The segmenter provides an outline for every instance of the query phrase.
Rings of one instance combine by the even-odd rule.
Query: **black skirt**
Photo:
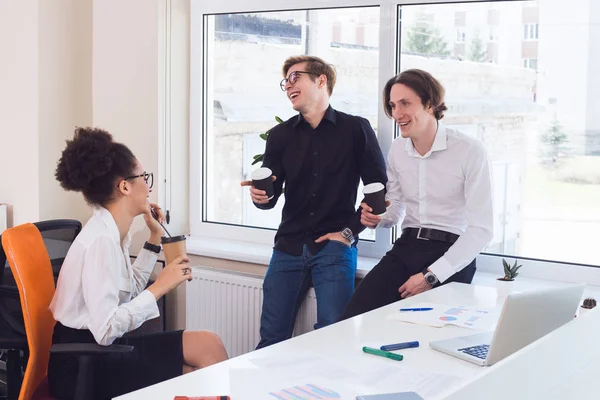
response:
[[[108,399],[182,375],[183,368],[183,349],[182,338],[183,330],[126,336],[115,340],[114,344],[133,345],[135,350],[129,354],[101,356],[93,359],[94,371],[94,399]],[[48,369],[48,375],[50,395],[58,399],[73,399],[76,385],[78,366],[77,356],[51,354]],[[57,322],[54,329],[53,344],[62,343],[97,343],[89,330],[78,330],[67,327]]]

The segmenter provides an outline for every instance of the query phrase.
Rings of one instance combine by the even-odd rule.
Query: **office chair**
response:
[[[27,352],[27,342],[20,312],[17,317],[12,311],[15,303],[20,308],[18,289],[13,285],[3,285],[3,277],[9,276],[12,281],[12,274],[10,271],[3,248],[0,245],[0,266],[2,269],[0,272],[0,348],[4,351],[5,355],[6,397],[1,397],[10,400],[16,400],[18,397],[22,379],[22,363],[21,352]],[[0,244],[2,236],[0,234]]]
[[[7,400],[17,399],[22,379],[22,372],[25,366],[26,360],[21,357],[21,352],[27,353],[27,342],[18,289],[6,259],[4,251],[0,245],[0,267],[3,267],[0,273],[0,349],[6,350],[6,381]],[[42,236],[51,261],[55,283],[67,252],[72,243],[83,227],[79,221],[71,219],[58,219],[36,222],[35,224]]]
[[[49,308],[55,289],[51,263],[39,230],[31,222],[5,230],[2,236],[2,246],[4,247],[8,262],[18,287],[29,351],[29,358],[19,396],[19,400],[42,399],[50,399],[47,381],[47,371],[50,353],[78,355],[79,368],[74,399],[84,399],[88,400],[93,398],[93,357],[114,353],[125,353],[133,351],[133,347],[120,345],[103,346],[86,343],[52,345],[52,336],[55,322]]]
[[[55,282],[57,281],[59,272],[68,251],[71,245],[83,227],[80,221],[72,219],[57,219],[37,222],[33,223],[38,229],[43,239],[50,258]]]

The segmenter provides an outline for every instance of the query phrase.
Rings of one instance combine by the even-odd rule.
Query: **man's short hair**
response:
[[[412,89],[419,97],[424,107],[432,106],[436,120],[442,119],[447,108],[444,102],[445,90],[439,81],[427,72],[419,69],[410,69],[404,71],[388,80],[383,91],[383,104],[385,112],[388,117],[392,118],[392,110],[390,104],[390,96],[391,88],[396,84],[402,84]]]
[[[336,72],[334,66],[325,62],[324,60],[318,57],[305,55],[298,56],[293,56],[288,58],[284,63],[282,69],[283,77],[286,78],[289,70],[292,66],[301,63],[306,62],[306,72],[309,72],[318,76],[325,75],[327,79],[327,87],[330,97],[336,82]]]

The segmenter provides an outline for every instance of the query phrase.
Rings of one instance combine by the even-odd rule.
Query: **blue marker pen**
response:
[[[391,351],[409,348],[414,348],[419,347],[419,342],[417,341],[412,341],[410,342],[406,342],[394,344],[384,345],[380,347],[380,350],[387,351]]]

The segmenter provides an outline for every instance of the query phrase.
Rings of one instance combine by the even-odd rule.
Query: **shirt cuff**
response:
[[[142,248],[142,250],[137,257],[142,257],[139,261],[141,265],[141,269],[142,269],[149,274],[151,274],[155,267],[155,265],[159,257],[159,254],[147,249]]]
[[[140,316],[142,320],[140,324],[147,320],[155,318],[161,315],[158,306],[157,301],[153,294],[147,289],[146,289],[135,298],[137,302],[136,306],[137,306],[139,313],[138,315]]]
[[[452,266],[446,258],[441,257],[427,268],[437,277],[441,284],[457,272]]]

